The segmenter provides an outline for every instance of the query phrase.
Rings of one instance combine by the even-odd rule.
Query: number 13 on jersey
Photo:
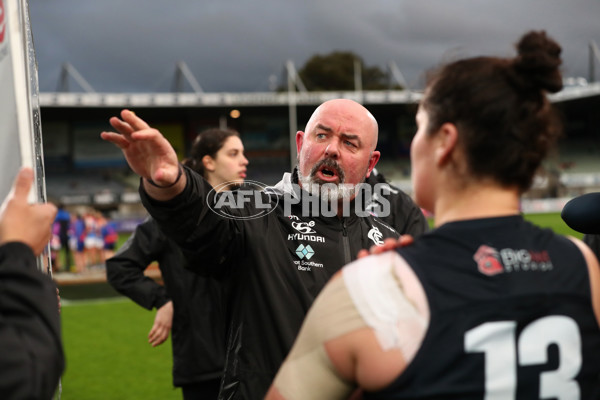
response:
[[[581,349],[581,338],[578,326],[573,319],[565,316],[547,316],[534,321],[527,325],[517,337],[516,321],[500,321],[484,323],[466,332],[464,341],[465,351],[469,353],[485,353],[485,400],[512,400],[516,398],[518,375],[518,366],[528,366],[547,363],[548,346],[555,344],[558,348],[560,364],[556,370],[541,372],[539,379],[539,399],[555,398],[561,400],[580,399],[580,387],[575,379],[580,370],[582,362]]]

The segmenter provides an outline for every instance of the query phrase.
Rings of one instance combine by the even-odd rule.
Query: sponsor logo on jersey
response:
[[[296,250],[296,253],[300,259],[306,258],[308,260],[314,255],[314,251],[310,245],[306,246],[302,244],[300,244]]]
[[[375,244],[380,246],[383,245],[383,235],[380,230],[376,227],[372,227],[369,231],[367,237],[372,240]]]
[[[498,252],[493,248],[485,245],[481,245],[478,250],[473,257],[473,258],[477,263],[479,271],[483,274],[490,276],[495,275],[504,271],[503,267],[500,261],[498,256]]]
[[[547,251],[533,251],[525,249],[517,249],[505,248],[498,251],[494,248],[485,245],[481,245],[473,257],[478,266],[478,270],[482,273],[489,276],[495,275],[501,273],[506,273],[530,271],[537,271],[544,272],[554,269]]]
[[[314,256],[315,252],[310,245],[305,246],[301,243],[296,250],[296,254],[300,259],[302,261],[293,261],[299,271],[305,271],[309,272],[312,271],[312,268],[323,268],[323,265],[324,264],[312,261],[307,261]]]
[[[325,238],[321,236],[313,235],[307,235],[298,233],[294,233],[292,234],[288,234],[288,240],[296,240],[296,241],[300,240],[304,240],[314,242],[320,242],[324,243],[325,242]]]
[[[300,221],[298,217],[293,215],[288,216],[292,220],[291,224],[293,228],[300,233],[294,233],[288,234],[288,240],[293,240],[297,241],[302,240],[314,242],[318,242],[325,243],[325,238],[321,236],[315,235],[316,231],[312,228],[316,225],[314,221],[304,222]]]
[[[292,227],[301,233],[306,234],[310,234],[315,233],[317,232],[311,228],[315,225],[315,221],[311,221],[309,222],[292,222]]]

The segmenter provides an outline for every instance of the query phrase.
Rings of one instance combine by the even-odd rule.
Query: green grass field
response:
[[[100,302],[82,301],[64,304],[62,308],[62,324],[64,349],[66,356],[66,371],[62,378],[62,400],[110,400],[114,399],[135,400],[156,400],[182,399],[181,390],[173,388],[171,370],[172,366],[171,345],[170,339],[154,349],[147,343],[147,335],[153,323],[154,312],[147,311],[128,299],[119,298]]]
[[[539,226],[553,229],[556,233],[564,235],[568,235],[576,237],[581,239],[584,235],[569,228],[560,216],[560,213],[541,213],[539,214],[531,214],[525,215],[525,218],[531,222]]]
[[[581,239],[584,235],[569,228],[560,216],[560,213],[537,213],[535,214],[528,214],[524,215],[525,219],[541,227],[553,229],[556,233],[563,235],[568,235],[576,237]],[[429,219],[430,226],[433,226],[433,219]]]
[[[91,301],[76,301],[63,303],[62,314],[63,340],[67,361],[67,368],[62,380],[62,400],[111,400],[115,399],[132,400],[159,400],[182,399],[181,390],[173,388],[171,377],[172,360],[170,340],[154,349],[147,342],[147,335],[153,322],[155,312],[148,311],[123,297],[99,302]],[[581,237],[582,235],[572,230],[563,222],[558,213],[526,215],[526,219],[540,226],[552,228],[557,233]],[[125,234],[120,243],[125,240]]]

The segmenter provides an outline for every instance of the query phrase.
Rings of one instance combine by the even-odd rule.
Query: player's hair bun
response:
[[[551,93],[558,92],[563,86],[561,74],[559,68],[561,64],[561,46],[551,38],[547,36],[544,31],[531,31],[523,36],[517,45],[518,55],[514,61],[514,67],[516,71],[523,79],[525,84],[529,85],[533,88],[545,90]]]

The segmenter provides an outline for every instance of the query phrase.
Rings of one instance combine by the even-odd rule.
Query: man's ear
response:
[[[207,155],[205,155],[202,159],[202,163],[203,165],[205,170],[208,171],[213,172],[215,169],[215,164],[214,160],[211,156]]]
[[[444,123],[440,128],[436,136],[435,160],[438,165],[444,165],[452,159],[452,155],[458,143],[458,131],[455,124],[449,123]]]
[[[373,151],[369,160],[369,167],[366,175],[365,178],[368,178],[373,170],[377,163],[380,158],[380,152],[378,151]]]
[[[297,150],[297,154],[299,154],[303,143],[304,134],[306,134],[302,131],[297,131],[296,136],[296,142]]]

